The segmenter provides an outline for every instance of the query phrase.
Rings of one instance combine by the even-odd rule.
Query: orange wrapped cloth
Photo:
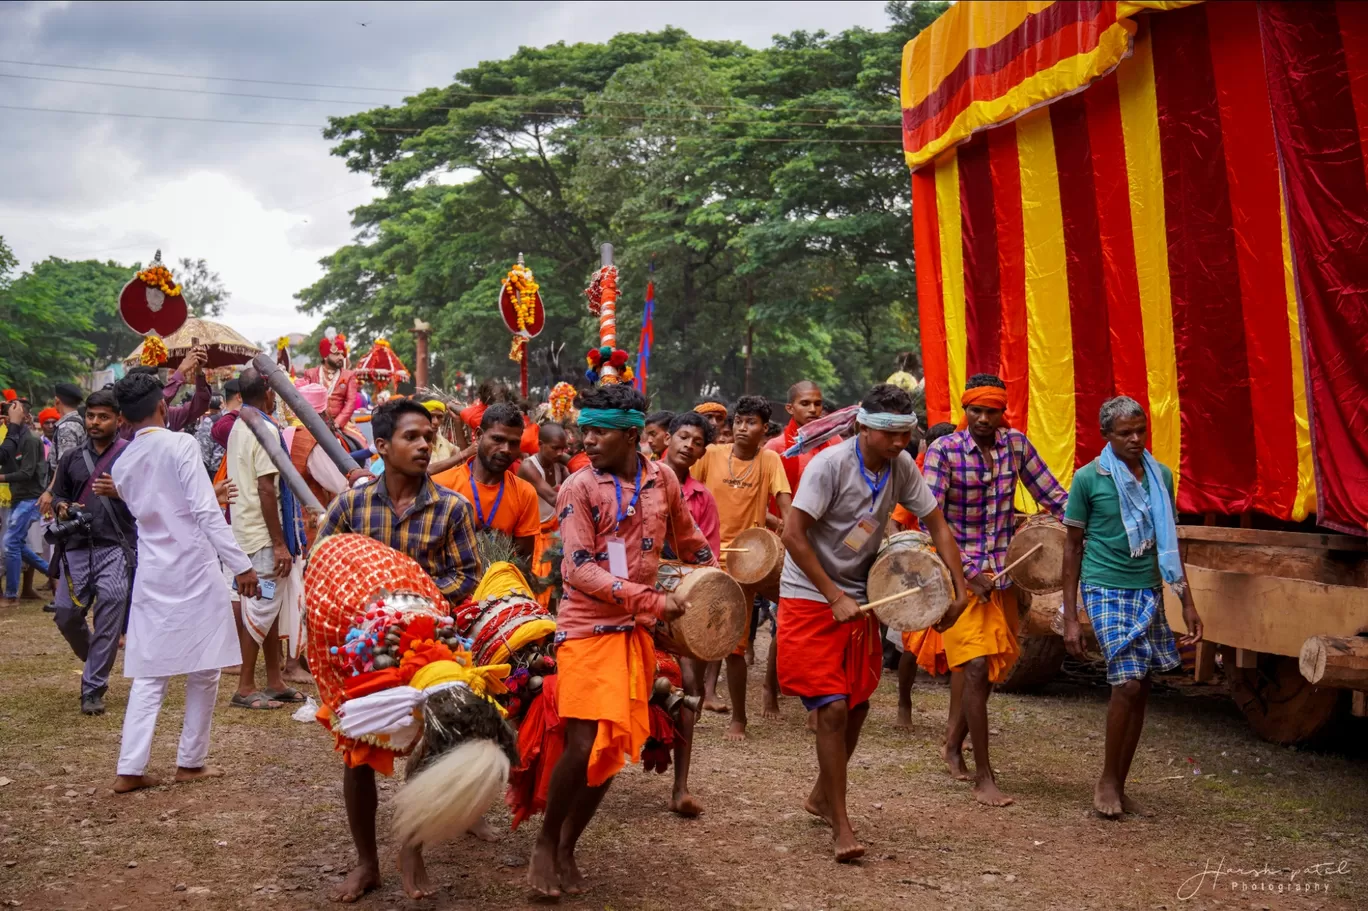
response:
[[[872,613],[848,623],[837,623],[827,602],[781,597],[779,605],[780,622],[777,643],[777,672],[781,691],[800,696],[809,710],[844,698],[851,709],[867,702],[878,686],[882,671],[882,641],[877,620]]]
[[[394,757],[408,753],[413,746],[394,747],[385,736],[351,739],[334,730],[335,711],[348,696],[347,687],[350,679],[342,661],[331,650],[342,646],[350,629],[355,625],[370,600],[380,591],[415,593],[445,609],[446,601],[438,587],[413,559],[370,538],[354,534],[333,535],[318,544],[305,571],[305,590],[308,662],[323,704],[316,718],[335,735],[336,749],[343,753],[348,768],[368,765],[385,776],[393,773]]]
[[[942,635],[946,660],[952,670],[976,658],[986,656],[990,681],[997,684],[1005,680],[1020,651],[1017,639],[1018,613],[1015,592],[1010,588],[994,590],[986,601],[971,593],[968,606],[953,626]]]
[[[602,785],[619,772],[628,760],[636,762],[651,732],[649,706],[656,660],[652,636],[643,626],[637,626],[630,632],[616,632],[563,641],[557,648],[559,696],[557,709],[560,717],[596,721],[599,728],[590,755],[586,782],[591,788]]]
[[[941,634],[933,628],[927,628],[923,630],[901,633],[904,652],[913,654],[919,667],[934,675],[943,675],[949,672],[949,665],[946,656],[943,638]]]
[[[530,704],[519,727],[518,740],[519,764],[510,771],[506,802],[512,812],[511,828],[515,830],[523,821],[545,809],[552,773],[563,752],[565,742],[564,725],[557,711],[558,691],[558,674],[545,676],[542,691]]]
[[[545,557],[545,553],[551,546],[554,533],[559,529],[558,517],[554,513],[551,518],[542,522],[539,533],[536,537],[534,543],[534,550],[530,567],[533,574],[542,578],[549,576],[552,568],[550,560]],[[536,600],[544,607],[550,609],[553,592],[552,586],[548,586],[536,595]]]

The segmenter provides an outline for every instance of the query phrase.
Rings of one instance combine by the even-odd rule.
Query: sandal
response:
[[[245,696],[239,693],[235,693],[230,700],[230,706],[250,710],[273,710],[281,708],[285,704],[269,699],[263,692],[255,692]]]
[[[269,689],[262,691],[266,699],[284,704],[303,704],[306,700],[306,696],[298,690],[287,686],[285,689],[277,691]]]

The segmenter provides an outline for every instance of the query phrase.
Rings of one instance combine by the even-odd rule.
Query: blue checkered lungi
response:
[[[1143,679],[1153,671],[1167,671],[1179,667],[1181,662],[1173,633],[1167,622],[1163,606],[1162,589],[1117,589],[1085,584],[1081,588],[1084,609],[1091,623],[1106,660],[1108,682],[1112,685],[1119,685],[1131,680]]]

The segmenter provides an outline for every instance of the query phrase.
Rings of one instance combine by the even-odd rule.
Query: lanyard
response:
[[[471,498],[474,504],[479,528],[491,528],[500,508],[505,487],[506,475],[501,478],[497,494],[487,522],[484,516],[480,497],[476,487],[472,466],[470,473]]]
[[[880,495],[891,477],[892,463],[887,466],[881,477],[870,473],[865,467],[861,450],[857,440],[855,448],[857,453],[857,458],[862,479],[869,488],[871,493],[871,499],[870,514],[874,512],[875,506]]]
[[[644,460],[638,455],[638,468],[636,476],[635,488],[632,498],[624,511],[622,504],[622,487],[619,479],[614,473],[613,478],[616,500],[616,509],[615,532],[622,521],[628,517],[635,515],[635,508],[640,495]]]

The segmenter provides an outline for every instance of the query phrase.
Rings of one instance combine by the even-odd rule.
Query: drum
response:
[[[1067,533],[1063,525],[1049,514],[1041,513],[1030,518],[1017,529],[1007,551],[1006,560],[1009,566],[1039,545],[1039,549],[1010,569],[1008,575],[1019,588],[1033,594],[1047,594],[1061,591],[1063,554]]]
[[[532,598],[516,593],[497,599],[488,599],[479,605],[480,611],[463,631],[463,635],[472,641],[471,651],[476,666],[495,664],[516,663],[516,654],[537,645],[555,633],[555,622],[549,610]],[[460,625],[463,618],[458,617],[457,621]]]
[[[773,602],[778,602],[780,578],[782,574],[785,552],[782,542],[778,535],[766,528],[756,527],[740,532],[729,546],[731,550],[723,554],[727,573],[739,583],[752,589]]]
[[[901,631],[917,631],[933,626],[945,615],[953,598],[953,585],[949,571],[933,550],[929,535],[919,531],[903,531],[888,538],[871,568],[867,582],[868,602],[874,602],[913,588],[918,590],[887,604],[874,608],[875,615],[891,629]]]
[[[662,631],[669,641],[665,644],[685,656],[704,661],[718,661],[733,653],[747,631],[749,608],[740,585],[727,573],[712,567],[662,563],[658,571],[657,589],[664,592],[677,592],[691,605],[685,615],[670,623],[667,629]]]

